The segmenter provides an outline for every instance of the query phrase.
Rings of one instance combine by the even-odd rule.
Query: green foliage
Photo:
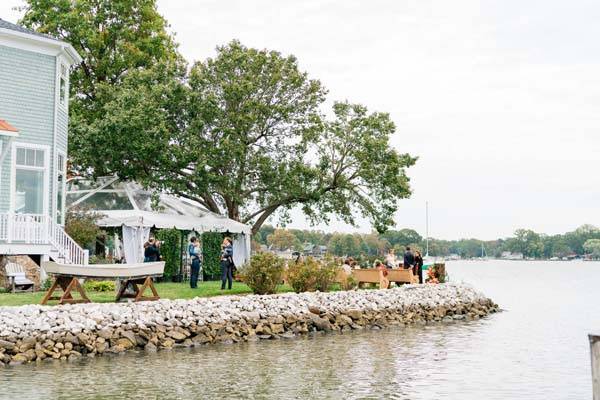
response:
[[[47,277],[42,283],[41,288],[42,290],[46,291],[50,289],[52,285],[53,281],[51,277]]]
[[[399,200],[411,195],[405,169],[414,164],[415,159],[406,154],[400,154],[390,146],[389,139],[396,128],[386,113],[368,113],[366,108],[358,104],[335,103],[332,121],[324,120],[320,110],[327,92],[319,82],[300,70],[296,58],[271,51],[248,48],[236,41],[217,48],[217,56],[195,64],[188,75],[164,33],[164,20],[156,16],[154,2],[148,0],[142,4],[148,8],[157,38],[156,53],[146,54],[142,51],[138,69],[123,63],[126,73],[98,71],[102,76],[110,75],[101,83],[75,78],[73,84],[78,95],[73,106],[71,152],[78,170],[99,176],[112,173],[198,201],[210,210],[253,225],[253,233],[270,217],[278,214],[281,221],[288,221],[291,208],[300,206],[312,222],[327,222],[334,215],[353,225],[357,214],[369,218],[379,231],[390,225]],[[25,20],[50,32],[48,18],[29,0],[31,10],[26,15]],[[120,0],[124,15],[107,22],[109,28],[136,13],[129,2]],[[104,13],[105,1],[101,2],[95,22],[109,15]],[[94,45],[94,33],[83,30],[82,34]],[[66,22],[61,20],[61,29],[75,29],[79,26],[65,26]],[[87,60],[79,71],[87,71],[91,62]],[[137,32],[132,33],[132,46],[136,46]],[[112,53],[113,47],[97,38]],[[88,102],[87,95],[95,99]]]
[[[86,280],[84,284],[84,286],[87,291],[102,292],[106,292],[115,291],[115,282],[113,281],[102,281],[90,280]]]
[[[278,285],[281,284],[285,265],[285,261],[271,253],[259,253],[251,257],[251,261],[240,269],[240,274],[243,282],[249,286],[255,294],[270,294],[275,293]]]
[[[336,283],[337,277],[341,269],[341,267],[338,261],[332,257],[327,257],[321,262],[318,270],[316,276],[316,281],[315,288],[322,292],[326,292],[330,290],[334,283]]]
[[[204,232],[201,237],[202,243],[203,267],[204,275],[205,279],[219,279],[220,275],[220,264],[221,244],[223,240],[223,236],[221,233],[213,232]]]
[[[316,290],[318,271],[319,273],[320,263],[312,257],[306,257],[305,259],[297,263],[289,263],[287,271],[287,279],[289,284],[293,289],[297,293]]]
[[[84,172],[89,167],[94,167],[106,156],[122,162],[122,167],[127,167],[126,159],[119,156],[124,149],[114,139],[128,130],[118,124],[124,121],[112,118],[112,111],[120,112],[119,107],[135,106],[135,99],[126,104],[126,96],[114,94],[123,92],[122,85],[129,75],[140,73],[149,68],[163,64],[176,65],[179,69],[183,64],[172,36],[166,32],[167,23],[157,10],[156,0],[81,0],[75,1],[53,0],[25,0],[25,5],[20,9],[25,12],[21,23],[28,27],[64,40],[72,45],[83,58],[82,64],[72,71],[70,78],[71,101],[70,105],[69,154],[77,169]],[[97,124],[103,120],[116,131],[112,134],[104,136],[98,135],[110,131],[98,129]],[[140,134],[126,136],[127,144],[138,145]],[[156,109],[148,108],[147,118],[155,117]],[[127,122],[130,129],[139,122],[134,117]],[[154,152],[149,151],[147,158],[155,156]],[[140,89],[140,97],[148,94]],[[157,125],[151,129],[159,130],[161,126]],[[104,171],[96,170],[97,176]]]
[[[97,255],[91,255],[89,259],[89,264],[110,264],[114,263],[114,260],[96,256]]]
[[[289,263],[287,271],[287,279],[289,284],[297,293],[318,290],[324,292],[329,291],[336,281],[337,275],[341,267],[332,257],[327,258],[321,262],[311,257],[308,257],[297,263]]]
[[[283,229],[276,229],[273,233],[267,236],[267,244],[271,246],[276,250],[286,250],[288,249],[299,250],[302,248],[302,244],[298,239],[291,231]]]
[[[165,264],[164,275],[165,279],[170,279],[175,275],[179,274],[181,260],[182,256],[181,241],[181,233],[176,229],[161,229],[156,232],[156,238],[162,242],[163,242],[160,247],[160,253]]]
[[[97,222],[100,217],[100,215],[83,208],[72,208],[67,211],[65,223],[65,232],[83,248],[91,248],[95,243],[97,236],[101,234],[102,230],[97,226]]]
[[[600,239],[589,239],[584,243],[583,247],[584,251],[589,254],[592,258],[596,259],[600,258]]]

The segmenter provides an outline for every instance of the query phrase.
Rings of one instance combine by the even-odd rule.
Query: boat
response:
[[[87,278],[128,279],[151,276],[162,276],[164,271],[165,261],[153,262],[126,264],[90,264],[86,265],[74,264],[62,264],[54,262],[43,262],[42,266],[46,272],[51,274]]]

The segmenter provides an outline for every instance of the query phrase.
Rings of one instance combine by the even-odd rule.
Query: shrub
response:
[[[88,209],[80,207],[76,207],[68,210],[65,220],[65,230],[67,234],[81,246],[85,248],[93,246],[97,238],[103,231],[97,226],[97,222],[101,215],[93,212]]]
[[[296,293],[310,291],[315,291],[317,286],[317,280],[320,268],[320,263],[312,257],[308,257],[298,263],[292,262],[288,265],[287,276],[288,282]]]
[[[285,264],[284,260],[271,253],[258,253],[251,258],[249,263],[242,267],[240,271],[240,275],[243,282],[249,286],[255,294],[271,294],[276,292],[277,286],[281,283]]]
[[[180,265],[182,256],[181,249],[181,233],[176,229],[160,229],[156,234],[157,239],[163,242],[160,247],[160,251],[162,258],[165,263],[164,276],[167,280],[179,274]]]
[[[41,289],[45,291],[49,290],[51,287],[53,283],[53,281],[51,277],[48,277],[43,281]]]
[[[99,281],[89,280],[84,283],[84,285],[85,289],[91,291],[100,292],[104,292],[115,291],[115,282],[113,281]]]
[[[332,285],[336,282],[338,274],[341,268],[337,260],[331,257],[327,257],[321,262],[317,271],[316,278],[315,288],[321,292],[325,292],[329,291]]]
[[[220,275],[220,264],[221,244],[223,240],[223,234],[216,232],[204,232],[201,237],[202,243],[203,269],[205,278],[210,279],[219,279]]]

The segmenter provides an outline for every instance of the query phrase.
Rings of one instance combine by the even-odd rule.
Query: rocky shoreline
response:
[[[450,284],[436,285],[409,285],[387,290],[366,290],[323,293],[293,293],[265,296],[229,296],[121,304],[89,304],[54,306],[42,306],[0,307],[0,366],[55,359],[70,360],[85,356],[91,357],[106,354],[113,354],[135,349],[153,351],[181,346],[187,347],[220,342],[229,343],[265,339],[289,338],[317,331],[345,331],[411,324],[420,324],[477,319],[498,311],[498,305],[467,284]]]

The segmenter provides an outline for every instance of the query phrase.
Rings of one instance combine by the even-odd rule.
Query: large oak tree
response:
[[[388,114],[373,112],[358,104],[334,103],[330,119],[322,115],[326,91],[318,80],[310,79],[293,56],[284,56],[278,52],[248,48],[235,41],[217,49],[217,56],[195,64],[188,73],[172,39],[166,32],[166,21],[158,14],[154,0],[27,0],[23,22],[29,26],[69,41],[82,53],[85,62],[73,73],[70,157],[80,172],[98,176],[112,173],[198,201],[208,209],[252,225],[255,233],[272,215],[288,221],[291,208],[300,207],[312,222],[327,222],[333,215],[352,225],[358,215],[368,218],[380,232],[391,225],[399,200],[411,194],[405,171],[416,159],[392,148],[388,141],[396,129]]]

